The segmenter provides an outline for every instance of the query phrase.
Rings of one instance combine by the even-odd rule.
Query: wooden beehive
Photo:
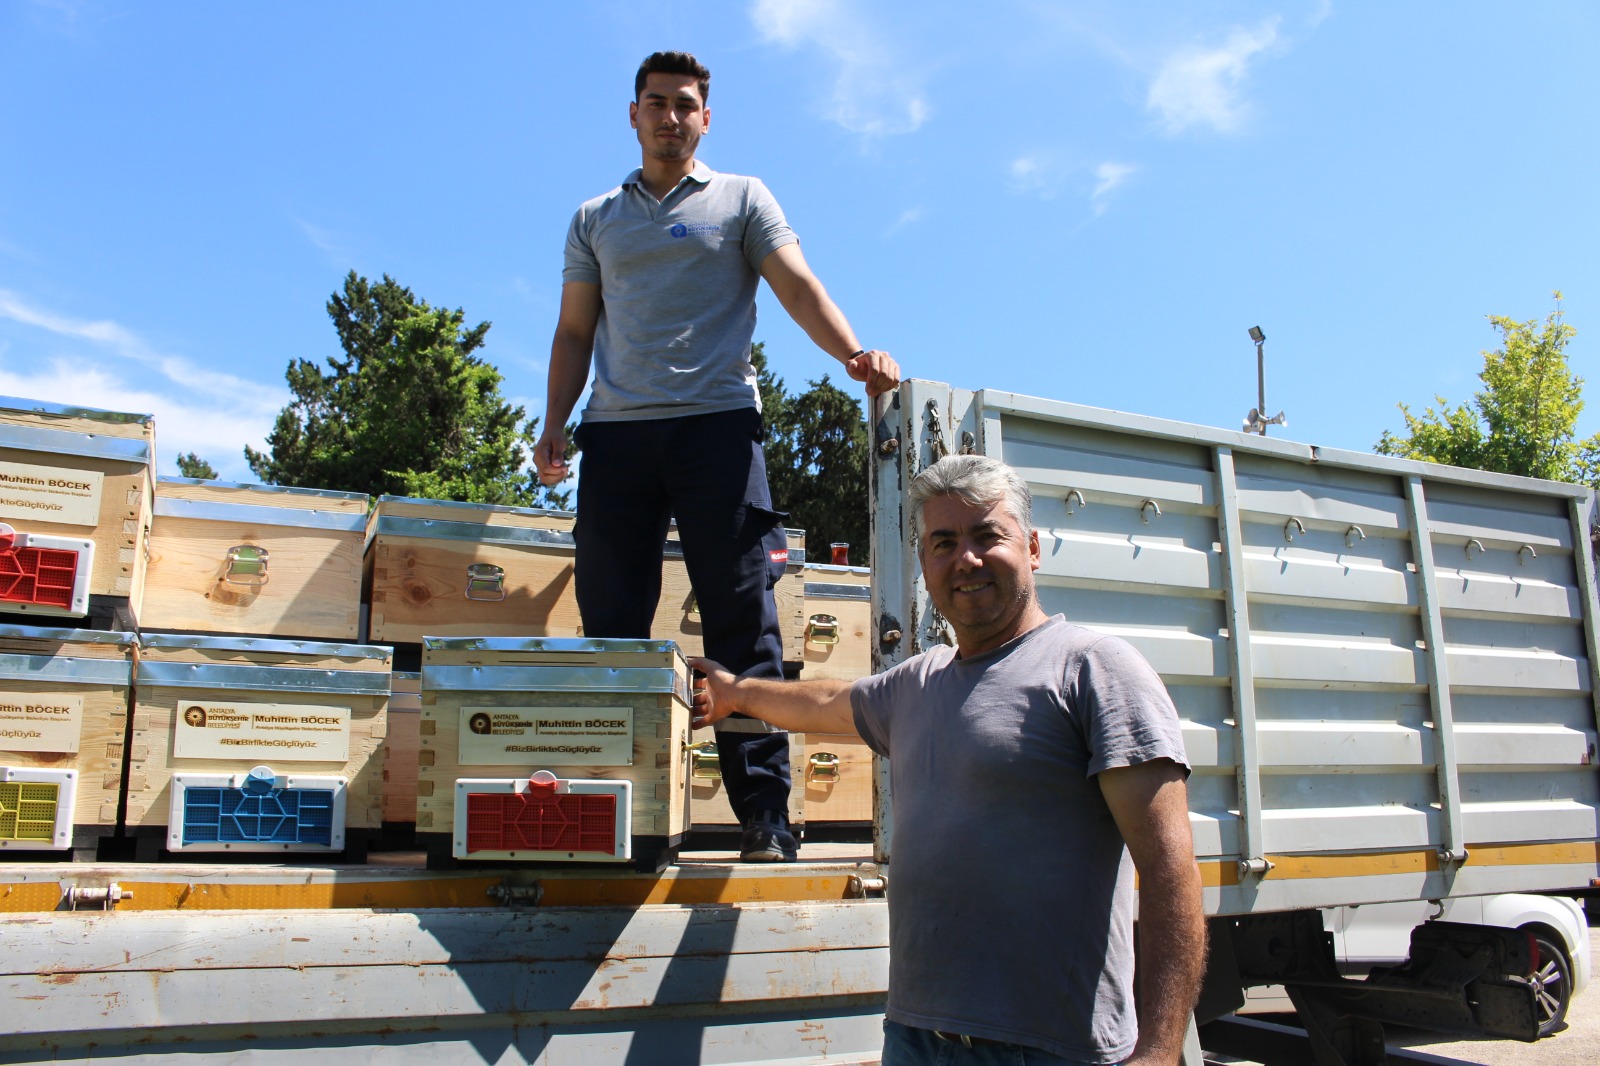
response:
[[[155,858],[159,848],[201,857],[215,851],[340,853],[355,859],[382,822],[382,743],[386,736],[391,653],[386,647],[237,637],[145,634],[139,641],[126,819],[138,841],[141,858]],[[213,841],[173,819],[174,802],[186,781],[245,775],[258,766],[268,767],[281,789],[312,788],[294,782],[342,782],[343,817],[330,843],[272,840],[248,826],[235,826],[233,837]],[[235,782],[227,787],[250,789],[254,784]]]
[[[722,781],[715,732],[712,727],[703,727],[694,731],[691,737],[690,766],[691,818],[692,827],[697,831],[716,832],[740,828],[740,823],[732,808]],[[788,817],[791,827],[798,830],[804,827],[807,818],[806,791],[799,785],[804,749],[804,735],[789,733],[790,768],[794,784],[790,795]]]
[[[369,518],[366,542],[366,599],[369,606],[368,639],[382,643],[419,644],[425,636],[577,636],[581,630],[572,587],[572,516],[566,512],[381,496]]]
[[[542,769],[565,781],[628,780],[631,784],[631,852],[635,866],[657,870],[672,858],[689,827],[688,756],[690,672],[680,650],[672,642],[570,638],[429,638],[423,646],[419,768],[417,790],[417,838],[429,852],[430,865],[522,858],[501,849],[458,855],[456,781],[463,779],[525,780]]]
[[[859,736],[806,733],[801,739],[801,752],[794,764],[794,803],[803,802],[807,815],[807,833],[815,838],[824,838],[835,828],[870,826],[873,820],[873,752]]]
[[[369,517],[366,554],[369,639],[383,643],[418,644],[427,636],[568,637],[584,635],[573,586],[575,514],[568,512],[382,496]],[[677,642],[687,656],[702,654],[701,622],[674,529],[663,546],[662,588],[650,638]],[[801,566],[804,554],[804,531],[788,530],[791,563],[774,590],[787,661],[799,661],[803,641]]]
[[[804,569],[804,657],[801,679],[854,680],[871,673],[871,576],[868,568],[809,564]],[[806,734],[795,772],[795,792],[804,796],[811,834],[826,834],[833,825],[869,825],[873,817],[873,755],[866,743],[856,736]]]
[[[123,632],[0,626],[0,858],[33,850],[72,851],[74,859],[95,860],[98,841],[116,829],[121,789],[133,663],[134,634]],[[56,811],[35,810],[26,816],[17,808],[24,786],[42,785]],[[53,812],[54,829],[45,832],[42,815]],[[73,793],[69,811],[58,808],[68,789]]]
[[[45,537],[90,540],[94,545],[92,566],[88,576],[88,610],[95,629],[135,628],[145,583],[146,553],[151,516],[154,427],[151,416],[113,412],[0,396],[0,521],[19,532]],[[0,612],[35,615],[69,613],[53,607],[41,607],[19,588],[0,598]]]
[[[867,568],[806,564],[803,571],[802,679],[854,680],[871,672],[871,595],[870,572]]]
[[[140,628],[191,633],[218,633],[351,642],[359,639],[363,545],[369,498],[363,494],[162,477],[156,480],[150,558]]]
[[[674,525],[665,544],[662,589],[653,625],[652,637],[676,641],[687,656],[703,655],[702,626],[698,607],[683,559],[683,551]],[[799,662],[803,642],[803,591],[800,576],[805,555],[805,531],[796,529],[786,529],[789,558],[785,573],[772,590],[783,640],[784,662]]]

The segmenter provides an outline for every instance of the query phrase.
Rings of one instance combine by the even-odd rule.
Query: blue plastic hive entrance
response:
[[[10,782],[0,784],[0,839],[16,841],[38,841],[49,842],[54,837],[60,787],[54,784]]]
[[[258,791],[241,788],[191,787],[185,791],[183,815],[183,845],[207,843],[264,843],[332,846],[334,803],[334,791],[329,789],[278,789]]]

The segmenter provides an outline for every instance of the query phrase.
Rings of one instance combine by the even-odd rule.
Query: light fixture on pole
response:
[[[1244,432],[1266,435],[1267,425],[1286,425],[1286,416],[1282,410],[1270,418],[1265,417],[1264,355],[1263,350],[1265,335],[1259,326],[1251,326],[1248,332],[1256,347],[1258,378],[1258,405],[1250,410],[1245,419],[1242,428]]]

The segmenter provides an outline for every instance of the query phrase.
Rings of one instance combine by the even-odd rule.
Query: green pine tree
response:
[[[474,353],[483,345],[489,321],[466,329],[464,311],[433,307],[387,275],[376,285],[352,271],[326,305],[344,353],[327,359],[327,370],[306,359],[293,360],[285,375],[295,399],[279,413],[265,453],[246,447],[246,458],[254,474],[271,484],[525,506],[565,507],[571,490],[549,491],[527,469],[538,418],[524,419],[524,410],[503,401],[500,371]]]

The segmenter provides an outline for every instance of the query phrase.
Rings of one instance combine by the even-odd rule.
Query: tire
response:
[[[1539,1022],[1539,1037],[1549,1036],[1565,1028],[1564,1020],[1573,995],[1571,961],[1556,935],[1540,927],[1523,927],[1525,931],[1534,937],[1537,953],[1533,983],[1535,987]]]

